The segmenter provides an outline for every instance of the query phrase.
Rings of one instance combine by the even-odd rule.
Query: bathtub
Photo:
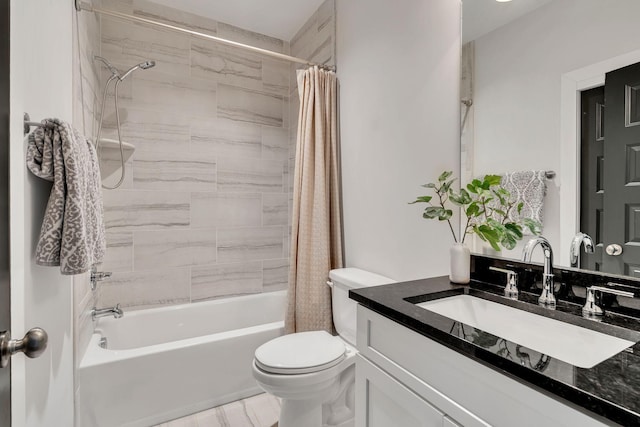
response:
[[[127,312],[122,319],[102,318],[96,322],[96,330],[81,361],[78,372],[79,398],[78,427],[149,426],[253,395],[261,392],[252,376],[251,366],[255,349],[265,342],[283,334],[286,291],[280,291],[197,303]],[[100,342],[105,337],[107,342],[106,348],[101,348]]]

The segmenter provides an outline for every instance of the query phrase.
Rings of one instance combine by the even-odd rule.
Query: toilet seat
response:
[[[343,341],[338,337],[333,336],[324,331],[312,331],[292,334],[279,337],[268,342],[259,347],[255,353],[255,362],[257,367],[266,372],[285,375],[302,374],[316,372],[332,367],[340,363],[346,356],[346,347]]]

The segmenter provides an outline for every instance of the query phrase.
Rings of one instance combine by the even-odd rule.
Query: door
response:
[[[9,252],[10,240],[9,213],[9,115],[9,89],[10,85],[9,78],[9,2],[0,2],[0,147],[0,332],[10,330],[10,278],[9,274],[10,256]],[[0,426],[10,426],[11,393],[11,386],[10,369],[0,369]]]
[[[603,243],[605,251],[603,255],[603,271],[611,273],[640,277],[640,64],[635,64],[606,74],[605,83],[605,108],[606,137],[604,145],[604,158],[606,162],[604,173],[604,208],[607,219],[604,223],[604,232]]]
[[[73,2],[65,0],[12,0],[1,2],[9,11],[0,15],[9,21],[0,31],[10,31],[9,61],[0,61],[3,67],[9,65],[9,120],[4,122],[9,126],[9,142],[2,147],[9,150],[10,283],[11,336],[21,339],[30,328],[39,327],[45,328],[50,338],[47,349],[38,359],[27,359],[22,353],[12,357],[10,368],[0,369],[5,377],[10,371],[11,381],[11,426],[16,427],[70,427],[74,425],[73,414],[74,387],[73,378],[73,298],[72,277],[60,275],[59,268],[37,266],[33,260],[44,211],[50,192],[51,184],[32,175],[25,166],[26,146],[23,133],[23,114],[28,111],[35,122],[47,117],[56,117],[70,121],[72,117],[73,23]],[[0,241],[6,244],[8,236],[0,234]],[[6,316],[5,309],[0,310]]]
[[[581,172],[580,177],[581,181],[580,204],[580,230],[590,236],[595,244],[594,253],[588,254],[580,247],[580,267],[591,270],[598,271],[602,270],[603,243],[602,245],[604,216],[603,203],[604,187],[603,183],[604,161],[604,86],[581,92]]]

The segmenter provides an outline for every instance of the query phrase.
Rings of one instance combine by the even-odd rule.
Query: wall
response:
[[[30,112],[33,121],[49,117],[58,117],[64,120],[72,120],[72,2],[64,0],[12,0],[10,5],[11,21],[11,83],[10,151],[11,272],[12,336],[21,338],[27,330],[36,326],[44,328],[49,336],[48,348],[38,359],[26,360],[21,354],[12,357],[12,425],[30,427],[73,426],[73,374],[72,277],[60,275],[59,267],[36,267],[34,260],[35,250],[45,206],[51,189],[51,184],[32,175],[25,167],[26,145],[22,131],[23,111]]]
[[[120,99],[123,139],[135,145],[137,150],[127,165],[127,177],[121,189],[103,192],[108,233],[108,252],[102,269],[114,272],[113,277],[100,286],[100,306],[120,304],[127,309],[197,301],[227,296],[285,289],[288,281],[289,211],[289,159],[293,158],[289,135],[290,64],[186,36],[103,17],[101,24],[101,54],[122,71],[144,60],[156,60],[156,68],[136,72],[121,85]],[[141,0],[107,0],[105,7],[152,19],[157,19],[279,52],[289,53],[288,42]],[[107,137],[114,137],[113,97],[107,100],[105,125]],[[104,182],[112,185],[119,176],[117,171]],[[103,70],[101,81],[105,82],[109,75]]]
[[[337,51],[340,86],[340,113],[345,251],[347,264],[377,272],[399,280],[448,274],[448,249],[453,242],[446,224],[422,219],[420,206],[406,204],[425,192],[420,185],[433,180],[444,170],[452,170],[459,175],[460,83],[460,2],[455,0],[406,0],[400,9],[394,2],[355,0],[347,2],[337,2]]]
[[[563,181],[563,165],[560,160],[562,147],[560,111],[562,74],[635,50],[640,48],[640,30],[635,19],[640,12],[640,3],[634,0],[556,0],[517,20],[475,41],[475,86],[474,90],[475,128],[474,165],[476,175],[507,170],[542,169],[555,170],[558,176],[549,183],[544,212],[545,221],[543,234],[555,245],[559,245],[560,210],[559,189]],[[507,256],[519,258],[519,248]]]

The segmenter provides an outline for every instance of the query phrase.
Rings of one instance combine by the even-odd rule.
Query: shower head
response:
[[[139,63],[140,68],[144,70],[154,67],[156,65],[155,61],[146,61],[140,64]]]
[[[109,70],[112,74],[112,76],[117,76],[118,78],[120,74],[118,70],[108,61],[104,58],[98,55],[94,56],[94,60],[98,60],[102,62]]]
[[[151,68],[155,66],[155,61],[146,61],[132,67],[128,70],[121,76],[119,76],[119,80],[122,81],[132,73],[138,69],[142,69],[145,70]]]

